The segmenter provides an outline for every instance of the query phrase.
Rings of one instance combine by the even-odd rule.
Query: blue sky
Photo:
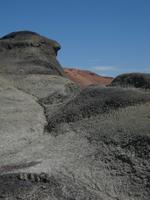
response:
[[[113,76],[123,73],[136,71],[143,72],[150,72],[150,0],[25,0],[0,0],[0,37],[12,31],[25,30],[29,30],[37,32],[50,38],[58,41],[63,47],[59,53],[58,58],[63,67],[75,67],[93,71],[102,75]]]

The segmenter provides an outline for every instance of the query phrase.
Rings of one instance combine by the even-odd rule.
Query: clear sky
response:
[[[142,72],[150,72],[150,0],[0,0],[0,37],[12,31],[25,30],[29,30],[37,32],[50,38],[58,41],[63,47],[59,53],[58,58],[63,67],[74,67],[93,71],[102,75],[115,76],[121,73],[137,71]]]

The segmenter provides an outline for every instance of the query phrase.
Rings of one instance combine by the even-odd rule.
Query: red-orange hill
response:
[[[99,85],[97,84],[104,85],[108,85],[112,82],[113,78],[111,77],[105,77],[98,75],[95,73],[89,71],[83,70],[72,68],[64,68],[64,71],[67,77],[77,84],[82,88],[84,88],[90,85]]]

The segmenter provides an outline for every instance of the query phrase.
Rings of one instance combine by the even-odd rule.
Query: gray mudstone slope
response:
[[[68,102],[55,113],[54,114],[49,116],[49,110],[47,110],[48,122],[48,130],[50,131],[58,125],[65,122],[69,123],[71,122],[78,121],[84,118],[89,118],[92,116],[99,115],[104,113],[108,113],[112,110],[115,110],[129,106],[148,102],[150,101],[150,95],[149,91],[147,91],[137,90],[133,88],[132,89],[128,89],[113,87],[109,87],[93,86],[83,90],[73,99],[72,99]]]
[[[63,70],[59,63],[56,59],[56,57],[58,50],[62,47],[56,41],[52,40],[51,40],[36,33],[28,31],[22,31],[18,32],[14,32],[7,35],[1,38],[0,39],[0,73],[22,74],[48,74],[59,75],[63,76],[64,74]]]
[[[108,87],[92,86],[82,91],[72,82],[59,74],[48,73],[42,65],[30,65],[31,70],[27,67],[24,72],[18,73],[19,64],[17,68],[11,63],[16,62],[16,56],[12,56],[6,66],[1,68],[1,61],[0,62],[0,101],[1,105],[0,110],[0,200],[91,200],[150,200],[150,105],[150,91],[133,88]],[[7,40],[14,37],[22,37],[22,33],[10,34],[1,40]],[[31,36],[35,37],[35,33],[26,33],[32,41]],[[20,47],[20,51],[24,51],[24,47]],[[44,47],[46,52],[48,47]]]
[[[142,200],[140,199],[148,200],[150,196],[149,165],[150,167],[150,137],[149,133],[150,127],[150,106],[149,93],[140,90],[132,89],[90,87],[80,93],[74,84],[62,77],[56,76],[39,75],[17,76],[3,75],[1,78],[1,94],[7,98],[3,101],[8,104],[3,106],[2,115],[6,139],[1,132],[3,149],[2,147],[0,174],[0,199],[28,199],[61,199],[66,200],[70,199],[79,200],[87,199],[104,200],[111,200],[115,199],[122,200]],[[87,110],[90,115],[82,114],[80,118],[75,119],[70,122],[64,120],[63,123],[57,123],[54,130],[48,133],[44,126],[47,126],[47,121],[46,112],[52,116],[56,113],[62,114],[61,110],[72,102],[77,102],[82,108],[88,97],[89,99],[88,109],[94,101],[101,109],[96,114]],[[108,112],[100,112],[104,105],[100,99],[102,95],[104,102],[107,101]],[[18,95],[19,93],[23,99],[26,108],[19,106],[22,102]],[[28,110],[26,107],[25,101],[28,101],[30,105]],[[14,99],[10,90],[19,97]],[[9,120],[8,110],[13,112]],[[37,131],[33,130],[28,131],[32,125]],[[113,105],[117,105],[117,110],[111,106],[112,101]],[[10,93],[11,97],[5,94],[4,90]],[[24,115],[22,115],[21,109],[23,109]],[[37,108],[32,107],[34,103]],[[80,110],[76,108],[77,114]],[[34,119],[38,122],[34,124]],[[23,125],[26,119],[27,123]],[[26,100],[25,95],[29,98]],[[5,121],[9,123],[5,125]],[[40,127],[36,128],[37,124]],[[38,121],[40,119],[40,126]],[[43,87],[46,89],[44,92]],[[120,103],[123,102],[124,106]],[[10,134],[9,130],[12,130]]]

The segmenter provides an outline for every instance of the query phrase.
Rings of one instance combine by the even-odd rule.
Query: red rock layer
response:
[[[64,71],[67,77],[76,83],[82,88],[84,88],[90,85],[96,85],[98,84],[103,85],[107,85],[111,83],[113,79],[112,77],[105,77],[98,75],[95,73],[89,71],[83,70],[72,68],[64,68]]]

